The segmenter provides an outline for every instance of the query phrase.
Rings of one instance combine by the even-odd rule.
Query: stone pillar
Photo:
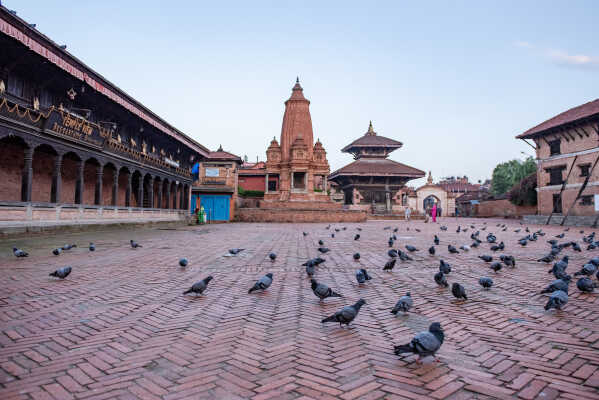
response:
[[[141,208],[143,208],[144,200],[144,192],[143,188],[144,184],[144,176],[142,175],[140,175],[139,182],[137,190],[138,190],[138,199],[139,203],[138,207]]]
[[[61,199],[61,170],[62,160],[63,154],[57,154],[55,158],[54,168],[52,180],[51,197],[51,203],[60,203]]]
[[[148,197],[149,203],[149,208],[154,208],[154,189],[153,191],[154,185],[154,180],[152,177],[149,182],[149,191],[148,189],[149,195],[149,199]]]
[[[32,189],[33,169],[32,165],[33,159],[34,149],[33,145],[29,145],[31,146],[25,150],[24,159],[24,166],[22,176],[22,187],[21,200],[24,202],[31,202],[32,194]]]
[[[103,165],[101,164],[97,166],[96,173],[95,195],[94,205],[102,205],[102,191],[103,187],[102,183],[103,179]]]
[[[265,176],[265,193],[268,193],[269,174],[267,173]]]
[[[159,184],[158,191],[158,197],[157,208],[162,208],[162,204],[163,188],[163,181],[161,180]]]
[[[132,184],[132,179],[133,175],[130,171],[128,174],[126,191],[125,196],[125,206],[127,207],[131,207]]]
[[[112,199],[112,202],[111,200],[112,205],[116,207],[118,203],[118,192],[119,174],[119,170],[115,169],[113,177]]]
[[[75,203],[78,204],[83,204],[84,184],[84,173],[85,161],[81,160],[78,167],[78,173],[76,185],[75,199]]]
[[[290,171],[290,187],[292,191],[294,188],[294,171],[292,171],[294,170]]]

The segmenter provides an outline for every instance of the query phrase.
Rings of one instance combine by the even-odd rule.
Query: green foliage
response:
[[[324,190],[323,189],[315,188],[314,187],[314,192],[323,192]]]
[[[263,197],[264,195],[264,191],[252,190],[245,190],[241,187],[239,185],[238,190],[238,195],[241,197]]]
[[[536,190],[537,184],[537,176],[536,171],[523,179],[510,190],[509,195],[510,202],[518,206],[535,206],[537,203],[537,194]]]
[[[496,196],[504,194],[523,179],[536,171],[536,165],[535,160],[531,157],[529,157],[523,161],[515,159],[504,163],[498,164],[493,171],[491,187],[491,193]]]

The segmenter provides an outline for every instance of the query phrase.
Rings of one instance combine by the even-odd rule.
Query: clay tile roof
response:
[[[553,128],[579,120],[594,116],[599,116],[599,99],[597,99],[570,109],[555,116],[515,137],[521,139],[530,138]]]
[[[208,155],[208,159],[211,160],[227,160],[236,161],[240,163],[241,163],[241,158],[238,156],[228,152],[222,150],[222,147],[217,150],[218,151],[212,152],[211,151]]]
[[[402,176],[415,178],[419,178],[425,176],[425,172],[420,170],[395,161],[387,159],[359,159],[332,173],[328,178],[333,178],[337,176],[344,175],[382,176]]]
[[[341,152],[346,152],[352,148],[357,147],[377,147],[400,148],[404,144],[398,141],[381,136],[378,136],[373,129],[372,122],[370,122],[368,130],[364,135],[343,148]]]

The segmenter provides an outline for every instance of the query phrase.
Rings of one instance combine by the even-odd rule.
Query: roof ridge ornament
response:
[[[369,126],[368,130],[366,134],[366,135],[375,136],[376,136],[376,132],[373,129],[372,121],[370,119]]]
[[[429,169],[428,179],[427,177],[427,182],[428,184],[432,184],[433,182],[433,180],[432,175],[430,170]]]
[[[223,152],[222,143],[217,150],[219,152]]]

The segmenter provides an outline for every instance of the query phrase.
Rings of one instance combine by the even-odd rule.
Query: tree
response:
[[[536,165],[535,160],[531,157],[529,157],[523,161],[515,159],[497,165],[493,171],[491,189],[492,194],[496,196],[504,194],[523,179],[536,171]]]
[[[509,193],[509,198],[512,203],[518,206],[532,206],[537,205],[537,194],[536,190],[537,184],[537,175],[535,171],[533,173],[523,179],[518,183],[512,187]]]

